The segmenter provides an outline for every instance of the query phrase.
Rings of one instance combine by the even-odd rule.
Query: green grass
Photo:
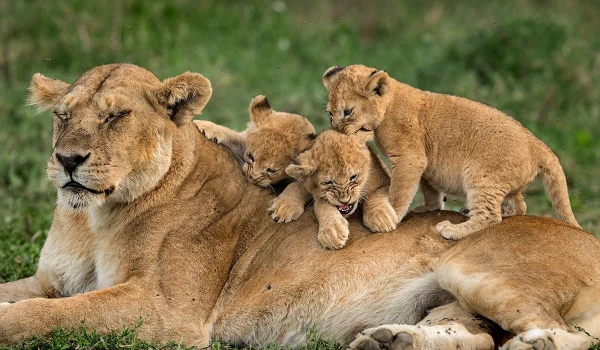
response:
[[[125,0],[112,5],[81,0],[59,2],[7,0],[0,3],[0,198],[0,283],[31,275],[51,221],[55,192],[45,180],[45,163],[51,151],[51,118],[49,113],[37,114],[25,105],[27,84],[36,71],[69,82],[94,65],[113,62],[130,62],[146,67],[162,79],[188,70],[202,73],[212,81],[215,94],[201,117],[241,130],[247,122],[247,109],[250,99],[259,94],[267,95],[275,109],[304,114],[320,129],[328,126],[325,108],[326,92],[321,83],[321,75],[329,66],[362,63],[387,70],[393,77],[422,89],[458,95],[491,104],[519,120],[549,145],[559,156],[568,179],[573,207],[581,226],[596,234],[600,233],[600,58],[598,51],[600,45],[600,6],[594,1],[447,2],[379,0],[374,7],[370,1],[202,1],[185,0],[162,2]],[[529,214],[552,215],[551,205],[538,181],[525,194]],[[453,209],[460,206],[459,202],[450,204]]]

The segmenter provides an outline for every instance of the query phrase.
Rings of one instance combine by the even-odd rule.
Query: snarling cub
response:
[[[295,185],[295,194],[286,196],[285,190],[277,200],[281,206],[297,206],[302,205],[308,196],[312,196],[314,203],[314,210],[319,223],[318,240],[326,249],[338,249],[344,246],[348,238],[348,223],[345,217],[351,215],[362,202],[363,220],[364,225],[374,232],[389,232],[396,228],[396,215],[388,200],[389,177],[377,156],[367,147],[366,142],[370,136],[364,134],[348,136],[333,130],[326,130],[318,135],[312,147],[298,156],[293,164],[286,167],[286,172],[299,181],[288,186]]]
[[[550,148],[514,119],[489,106],[460,97],[423,91],[394,80],[384,71],[360,65],[344,67],[331,67],[323,74],[323,83],[329,92],[327,108],[333,128],[347,134],[374,133],[375,141],[392,163],[390,201],[400,221],[407,212],[420,182],[425,202],[417,211],[442,209],[444,193],[466,196],[470,220],[456,225],[446,221],[438,223],[435,230],[446,238],[455,240],[500,222],[504,216],[525,214],[526,206],[521,192],[540,174],[559,219],[579,227],[571,209],[565,176],[557,158]]]

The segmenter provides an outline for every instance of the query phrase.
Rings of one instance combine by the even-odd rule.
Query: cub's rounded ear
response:
[[[212,89],[210,81],[202,75],[197,73],[187,72],[175,77],[163,80],[163,88],[157,96],[160,102],[165,105],[173,122],[179,126],[191,121],[195,115],[199,114],[208,102],[212,94]]]
[[[340,78],[340,74],[337,73],[339,73],[345,69],[345,67],[336,66],[332,66],[326,70],[322,77],[322,81],[326,89],[329,91],[337,84]]]
[[[302,135],[298,144],[298,149],[297,147],[298,154],[304,152],[312,147],[317,136],[315,133],[308,133]]]
[[[297,157],[293,163],[287,166],[285,170],[288,175],[297,180],[302,181],[307,177],[313,174],[316,170],[315,166],[311,163],[312,154],[310,150],[309,150],[302,153]]]
[[[249,108],[249,112],[251,120],[257,125],[263,124],[269,117],[273,111],[266,96],[262,95],[259,95],[252,100]]]
[[[59,80],[48,78],[39,73],[33,75],[29,88],[28,104],[35,107],[41,111],[50,109],[56,105],[67,92],[70,86],[70,85]]]
[[[390,78],[387,72],[383,70],[373,71],[366,84],[364,89],[367,94],[372,94],[380,96],[384,96],[389,90],[390,82]]]

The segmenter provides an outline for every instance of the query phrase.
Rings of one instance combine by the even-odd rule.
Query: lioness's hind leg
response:
[[[470,219],[465,222],[460,224],[453,224],[448,221],[443,221],[437,224],[435,228],[438,233],[447,239],[454,240],[459,240],[472,233],[494,225],[498,223],[502,220],[501,211],[501,205],[508,191],[505,189],[496,187],[473,186],[467,189],[467,206],[469,210]]]
[[[570,325],[574,325],[577,329],[581,329],[596,338],[600,338],[600,285],[593,285],[582,288],[578,293],[573,300],[573,302],[563,316],[566,322]]]
[[[524,215],[526,212],[526,204],[522,195],[521,191],[517,191],[507,195],[503,201],[501,207],[501,215],[503,218],[511,216],[520,215]]]

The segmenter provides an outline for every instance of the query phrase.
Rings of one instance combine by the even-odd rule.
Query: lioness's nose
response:
[[[67,173],[71,174],[78,166],[82,164],[90,157],[90,153],[87,153],[87,155],[83,156],[79,154],[63,155],[56,153],[56,157],[58,161],[62,164],[64,168]]]

